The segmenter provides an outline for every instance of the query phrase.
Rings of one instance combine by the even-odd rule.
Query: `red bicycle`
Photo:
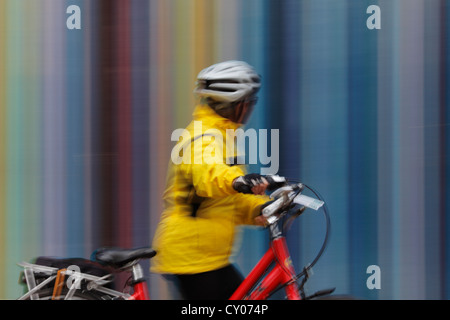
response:
[[[309,296],[305,295],[304,286],[310,275],[310,270],[316,263],[326,248],[330,226],[330,221],[327,206],[318,193],[311,188],[301,183],[287,183],[283,177],[273,176],[271,178],[279,187],[270,195],[273,200],[266,204],[262,211],[262,215],[266,218],[270,239],[270,247],[261,259],[230,298],[230,300],[262,300],[267,299],[276,292],[284,288],[286,293],[286,298],[290,300],[310,299],[316,297],[331,294],[335,289],[321,290]],[[142,268],[139,263],[142,259],[149,259],[157,253],[150,247],[130,249],[102,248],[95,251],[92,255],[90,260],[79,258],[62,259],[45,257],[39,257],[35,263],[19,263],[25,269],[21,274],[21,282],[26,285],[26,293],[18,299],[69,299],[108,300],[112,299],[129,300],[146,300],[150,299],[147,285]],[[314,260],[297,274],[291,260],[285,236],[293,220],[301,215],[307,209],[320,210],[324,213],[326,228],[323,244]],[[116,273],[127,272],[131,274],[125,290],[120,292],[110,287]],[[310,190],[315,197],[311,197],[303,194],[304,189]]]
[[[305,295],[304,286],[310,275],[310,270],[316,263],[326,248],[330,226],[330,220],[327,207],[317,192],[311,188],[301,183],[295,183],[282,186],[271,194],[272,201],[266,205],[262,212],[267,220],[270,238],[270,245],[268,250],[230,298],[230,300],[264,300],[268,298],[280,289],[284,288],[287,300],[294,300],[309,299],[330,294],[334,291],[334,288],[319,291],[309,296]],[[324,241],[320,250],[316,257],[308,266],[304,267],[301,273],[297,274],[292,263],[285,237],[285,233],[289,228],[293,220],[298,217],[308,208],[315,210],[322,209],[325,217],[326,229]],[[310,190],[315,196],[315,198],[307,196],[302,193],[305,188]],[[284,182],[284,178],[276,177],[283,180]],[[302,279],[300,284],[297,282]]]

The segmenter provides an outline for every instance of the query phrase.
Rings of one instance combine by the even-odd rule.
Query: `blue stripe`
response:
[[[443,281],[444,283],[444,299],[450,299],[450,138],[449,140],[450,134],[449,128],[447,124],[445,130],[443,150],[443,162],[445,178],[443,184],[444,191],[445,225],[444,248],[445,248],[443,260],[444,260],[444,266],[445,273]],[[445,1],[445,18],[442,22],[445,28],[444,32],[445,68],[445,109],[443,110],[444,122],[446,124],[450,122],[450,41],[450,25],[448,21],[450,21],[450,4]]]
[[[270,11],[268,8],[268,0],[251,0],[239,2],[237,10],[242,14],[241,21],[242,26],[239,40],[239,59],[247,62],[255,68],[262,76],[262,84],[261,89],[258,95],[259,99],[254,111],[246,127],[258,130],[267,128],[267,119],[271,117],[270,108],[267,98],[270,94],[271,90],[271,83],[270,79],[267,75],[267,71],[270,67],[266,63],[268,53],[264,48],[266,42],[264,38],[268,27],[265,22]],[[237,247],[240,251],[235,259],[243,274],[247,274],[253,268],[255,264],[268,248],[268,244],[267,233],[243,228],[239,237]],[[260,172],[261,166],[258,164],[248,166],[249,172]],[[271,150],[267,150],[269,155]]]
[[[149,42],[141,39],[149,39],[149,22],[147,18],[149,11],[149,3],[136,0],[131,2],[132,27],[132,67],[134,71],[132,74],[132,129],[133,151],[132,149],[133,173],[133,241],[135,246],[149,245],[148,234],[150,223],[148,213],[150,211],[149,194],[149,171],[150,155],[148,150],[150,133],[149,122],[149,89],[149,75],[147,71],[149,68]]]
[[[71,256],[82,256],[84,253],[84,241],[85,237],[84,228],[84,166],[85,162],[84,143],[84,78],[84,58],[83,31],[75,29],[71,30],[67,29],[66,34],[66,55],[67,59],[66,64],[66,86],[71,89],[67,91],[66,101],[67,109],[65,123],[67,135],[67,143],[66,147],[67,159],[67,178],[66,203],[67,225],[70,226],[67,230],[67,254]],[[66,0],[66,8],[70,5],[78,5],[83,13],[85,9],[83,1],[78,1]],[[68,13],[65,17],[69,17]]]
[[[302,46],[301,57],[302,57],[301,98],[300,134],[301,138],[301,177],[302,181],[315,187],[322,195],[328,203],[330,209],[333,228],[328,249],[314,272],[322,276],[315,278],[319,287],[337,287],[338,292],[348,292],[348,277],[346,260],[348,256],[347,183],[347,152],[348,148],[347,127],[347,85],[345,76],[346,68],[346,43],[345,32],[342,28],[345,24],[346,15],[344,9],[338,2],[320,1],[304,1],[302,7],[302,43],[307,45]],[[307,261],[311,261],[317,252],[317,245],[323,240],[323,223],[317,222],[312,225],[304,225],[304,231],[303,252]],[[332,266],[332,272],[326,270],[328,266]]]
[[[443,72],[440,71],[442,63],[442,49],[440,43],[443,31],[440,26],[441,8],[435,5],[431,2],[425,2],[425,21],[424,32],[425,42],[424,47],[425,51],[424,88],[424,101],[426,101],[426,110],[424,113],[424,141],[433,141],[436,143],[425,143],[424,149],[425,161],[425,205],[427,218],[425,220],[425,245],[426,249],[425,258],[427,262],[425,269],[426,295],[427,299],[440,299],[443,295],[443,285],[441,280],[444,271],[441,262],[441,255],[443,250],[442,235],[443,228],[442,223],[443,210],[441,188],[441,181],[443,172],[441,164],[442,160],[440,156],[442,145],[442,127],[438,125],[441,120],[442,92],[443,88],[440,83]]]
[[[362,14],[368,6],[367,1],[360,1],[349,6],[348,15],[355,18],[348,20],[348,80],[349,116],[348,120],[349,150],[349,182],[348,197],[350,230],[349,231],[349,246],[350,258],[349,265],[351,290],[355,295],[368,298],[376,298],[377,290],[367,290],[366,283],[367,276],[366,271],[367,267],[377,263],[377,164],[377,36],[377,32],[364,27],[367,16]]]
[[[379,32],[378,45],[379,54],[378,59],[379,72],[377,77],[378,81],[378,103],[377,110],[378,126],[377,135],[378,143],[377,147],[378,161],[377,169],[378,173],[377,183],[378,187],[378,244],[379,250],[377,263],[382,271],[382,289],[379,293],[379,297],[383,299],[398,298],[399,276],[399,221],[398,192],[399,188],[397,175],[399,163],[397,150],[400,148],[397,124],[399,120],[398,99],[399,71],[397,58],[398,53],[399,33],[398,19],[394,18],[398,15],[399,6],[398,2],[388,2],[383,5],[383,13],[382,32]]]
[[[279,103],[284,107],[279,110],[272,110],[273,114],[280,113],[280,149],[282,152],[280,155],[280,174],[295,179],[300,179],[300,152],[301,148],[300,125],[301,121],[300,116],[302,106],[299,92],[301,87],[300,78],[302,65],[301,64],[301,51],[300,45],[302,40],[300,31],[301,17],[301,9],[300,2],[295,1],[284,1],[281,10],[280,28],[281,27],[279,38],[282,43],[279,51],[282,55],[277,60],[284,62],[282,66],[278,66],[280,69],[280,76],[273,80],[281,83],[282,96]],[[301,253],[303,244],[299,241],[301,233],[301,225],[298,223],[294,223],[289,231],[288,242],[292,260],[298,269],[299,268],[309,262],[303,261]]]

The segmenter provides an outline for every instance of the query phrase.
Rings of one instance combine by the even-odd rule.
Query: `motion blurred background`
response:
[[[0,0],[0,299],[14,299],[20,295],[18,261],[29,261],[39,255],[88,257],[99,245],[128,247],[150,245],[159,217],[166,169],[173,143],[169,140],[173,129],[184,127],[190,120],[195,102],[192,92],[198,71],[210,64],[228,59],[244,60],[253,65],[264,78],[260,98],[248,128],[280,130],[279,174],[300,180],[316,188],[328,202],[332,221],[330,243],[323,257],[317,264],[307,289],[313,291],[335,286],[337,293],[351,294],[366,299],[450,299],[450,187],[448,154],[450,150],[449,111],[450,59],[450,2],[443,0],[55,0]],[[295,223],[288,237],[294,264],[300,269],[314,258],[324,238],[323,218],[311,212]],[[265,231],[245,227],[239,241],[240,245],[236,260],[243,273],[247,273],[267,249],[268,239]],[[150,275],[146,265],[152,299],[168,298],[166,284],[156,275]],[[81,8],[81,29],[67,29],[66,22],[71,15],[65,12],[71,4]],[[369,5],[378,5],[381,11],[381,29],[367,29]],[[367,268],[372,265],[380,266],[381,289],[369,289]]]

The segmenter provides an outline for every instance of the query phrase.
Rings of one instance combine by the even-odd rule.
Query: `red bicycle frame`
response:
[[[133,295],[127,300],[148,300],[150,299],[148,290],[147,285],[148,284],[144,281],[138,283],[133,286],[134,291]]]
[[[296,275],[290,256],[286,242],[285,237],[279,235],[271,241],[271,246],[230,298],[230,300],[241,300],[245,299],[252,300],[262,300],[267,299],[270,294],[278,287],[291,281]],[[128,300],[149,300],[149,294],[146,282],[141,280],[139,273],[139,266],[134,266],[133,275],[138,281],[133,286],[134,292]],[[286,285],[285,288],[288,300],[300,300],[301,296],[299,292],[297,283],[295,281]],[[258,286],[253,291],[252,289],[265,274],[271,265],[274,265],[272,269],[264,278]]]
[[[150,300],[149,292],[148,290],[147,283],[143,275],[142,268],[139,264],[137,264],[132,267],[132,277],[133,285],[132,285],[134,293],[127,299],[130,300]]]
[[[252,300],[262,300],[267,299],[272,292],[281,285],[284,285],[292,280],[296,275],[289,253],[285,238],[278,231],[277,226],[272,226],[270,230],[272,234],[271,246],[230,298],[230,300],[241,300],[245,299]],[[297,282],[293,281],[285,286],[286,295],[288,300],[300,300],[301,296],[299,291]],[[269,267],[274,264],[274,266],[255,289],[253,289],[258,282],[266,273]]]
[[[241,300],[245,299],[252,300],[262,300],[267,299],[272,292],[278,287],[291,281],[296,275],[290,256],[286,242],[285,237],[281,236],[276,226],[269,228],[274,236],[271,242],[271,246],[230,298],[230,300]],[[141,275],[141,270],[139,265],[135,265],[132,272],[135,283],[133,286],[134,292],[128,300],[149,300],[149,294],[147,286]],[[285,286],[286,293],[289,300],[300,300],[301,296],[299,292],[297,283],[294,281]],[[258,286],[253,291],[252,289],[265,274],[272,265],[274,265],[272,269],[264,278]]]

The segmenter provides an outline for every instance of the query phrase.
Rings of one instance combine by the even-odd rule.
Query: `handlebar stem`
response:
[[[274,223],[269,226],[270,239],[273,240],[277,239],[281,237],[282,237],[282,233],[278,225],[278,223]]]

